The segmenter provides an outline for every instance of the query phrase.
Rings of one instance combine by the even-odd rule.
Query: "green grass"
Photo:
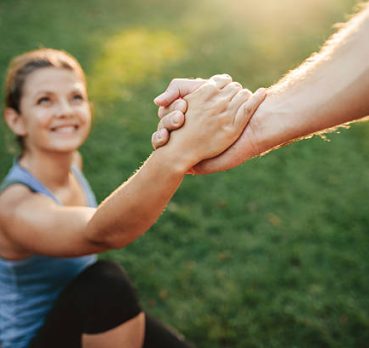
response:
[[[369,262],[368,258],[369,232],[368,196],[369,190],[369,124],[361,123],[339,133],[329,135],[330,142],[315,138],[281,149],[228,172],[202,177],[188,177],[159,221],[145,236],[123,250],[106,253],[103,257],[116,260],[126,267],[138,289],[145,308],[181,331],[201,348],[288,347],[369,347]],[[157,121],[152,100],[174,76],[207,76],[220,72],[229,72],[236,79],[252,88],[273,83],[283,74],[319,48],[332,31],[332,24],[346,19],[356,2],[352,0],[294,1],[255,0],[153,1],[92,0],[88,1],[2,0],[0,4],[0,74],[2,79],[10,58],[26,50],[42,46],[64,49],[77,56],[87,71],[96,112],[94,131],[82,150],[85,160],[85,171],[100,200],[130,175],[151,152],[150,137]],[[0,137],[0,175],[4,176],[13,158],[8,149],[12,139],[2,125]]]

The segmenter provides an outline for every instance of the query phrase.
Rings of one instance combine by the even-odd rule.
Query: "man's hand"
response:
[[[367,58],[369,54],[368,36],[369,32],[369,3],[359,13],[351,18],[349,22],[330,38],[319,53],[314,55],[299,67],[288,74],[277,84],[268,89],[268,96],[252,117],[244,131],[235,143],[220,155],[214,158],[202,162],[195,167],[196,173],[210,173],[231,168],[255,156],[323,131],[329,131],[335,127],[362,119],[369,115],[369,62]],[[178,93],[166,93],[170,96],[181,95],[181,88],[177,88]],[[188,82],[183,91],[188,93]],[[170,133],[166,133],[167,139]],[[170,122],[167,120],[162,123]]]

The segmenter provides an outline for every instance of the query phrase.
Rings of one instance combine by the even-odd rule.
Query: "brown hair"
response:
[[[52,67],[70,70],[76,73],[86,85],[86,79],[82,68],[76,59],[71,55],[64,51],[47,48],[43,48],[24,53],[24,54],[17,56],[10,62],[5,81],[5,106],[13,109],[19,113],[21,112],[20,107],[24,84],[28,76],[35,71],[42,68]],[[23,137],[17,137],[17,140],[22,150],[24,149]]]
[[[77,60],[72,56],[64,51],[46,48],[30,51],[16,57],[10,62],[5,81],[5,106],[12,108],[18,112],[20,112],[20,102],[22,95],[24,84],[28,76],[35,71],[42,68],[51,67],[67,69],[77,73],[84,82],[86,81],[84,72]]]

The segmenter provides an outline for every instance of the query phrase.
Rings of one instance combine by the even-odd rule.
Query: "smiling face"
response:
[[[74,151],[80,147],[86,139],[89,133],[91,124],[91,112],[85,84],[79,75],[72,71],[64,68],[47,67],[36,70],[29,75],[24,83],[22,95],[20,102],[20,109],[19,114],[22,124],[20,135],[24,138],[25,147],[26,151],[69,152]]]

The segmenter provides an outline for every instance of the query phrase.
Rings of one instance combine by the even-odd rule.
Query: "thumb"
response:
[[[157,106],[161,106],[166,107],[171,104],[174,100],[178,99],[181,95],[180,89],[177,87],[173,87],[169,86],[167,90],[158,96],[154,99],[154,102]]]
[[[265,99],[267,94],[267,90],[264,88],[260,88],[240,107],[235,117],[235,124],[238,129],[243,130],[259,106]]]
[[[154,103],[159,106],[167,107],[169,105],[175,100],[181,97],[184,97],[194,91],[207,81],[203,79],[173,79],[169,85],[166,91],[161,94],[154,99]]]

